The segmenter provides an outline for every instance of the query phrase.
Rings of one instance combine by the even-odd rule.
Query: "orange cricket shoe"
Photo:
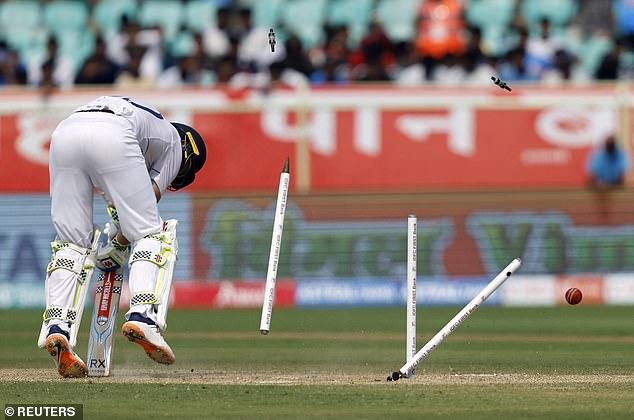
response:
[[[76,378],[87,376],[87,369],[86,365],[83,361],[72,349],[66,336],[59,333],[53,333],[48,336],[46,340],[46,349],[51,356],[53,357],[58,371],[61,376]]]

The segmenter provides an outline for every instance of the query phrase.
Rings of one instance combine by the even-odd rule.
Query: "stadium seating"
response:
[[[111,36],[120,30],[121,17],[125,15],[131,18],[136,17],[138,6],[136,0],[100,0],[95,6],[93,13],[93,18],[103,36],[107,37]]]
[[[541,19],[545,18],[549,19],[555,30],[559,30],[568,23],[574,16],[577,11],[578,5],[575,0],[531,0],[521,2],[521,13],[528,27],[533,30],[537,28]]]
[[[325,21],[325,16],[327,0],[288,0],[285,4],[281,12],[282,22],[289,32],[295,33],[302,41],[304,47],[308,48],[313,46],[322,40],[323,30],[323,25]]]
[[[416,9],[421,0],[380,0],[376,8],[377,18],[390,38],[394,41],[404,41],[412,39],[416,33],[415,23],[417,14]]]
[[[195,42],[192,34],[188,31],[181,31],[172,39],[170,51],[174,57],[179,57],[183,56],[190,55],[194,52],[195,46]]]
[[[516,4],[515,0],[470,0],[466,5],[465,11],[466,19],[471,24],[483,28],[489,25],[500,26],[508,26],[512,21]]]
[[[195,32],[203,32],[206,27],[216,24],[216,7],[215,3],[205,0],[192,0],[185,4],[183,20],[184,26]]]
[[[54,34],[58,34],[62,32],[79,32],[88,30],[88,22],[89,10],[84,2],[75,0],[54,0],[44,5],[44,21],[48,29]]]
[[[168,43],[174,38],[180,27],[183,9],[181,1],[175,0],[155,0],[153,1],[144,1],[140,6],[138,18],[142,26],[148,27],[157,26],[163,30],[164,37]]]
[[[94,36],[88,25],[89,10],[84,2],[75,0],[54,0],[42,6],[44,22],[50,34],[57,38],[59,47],[59,53],[63,56],[71,60],[76,70],[80,67],[86,57],[91,54],[94,48]]]
[[[468,24],[476,26],[481,29],[485,50],[489,53],[495,55],[499,55],[504,52],[504,43],[499,41],[505,37],[513,18],[516,6],[515,0],[471,0],[466,4],[465,13]]]
[[[94,52],[95,37],[92,31],[83,31],[61,31],[57,34],[57,38],[59,47],[59,53],[71,61],[75,70],[78,71],[86,58]]]
[[[92,2],[76,0],[52,0],[46,1],[24,0],[0,0],[0,40],[4,40],[22,56],[25,62],[44,54],[47,39],[52,35],[58,38],[60,53],[72,59],[77,68],[93,50],[95,34],[107,39],[119,31],[123,14],[137,20],[143,27],[158,26],[163,29],[167,51],[176,57],[194,51],[193,33],[204,31],[207,26],[214,25],[218,8],[232,5],[251,8],[254,27],[275,28],[278,43],[284,42],[289,33],[295,33],[302,41],[304,48],[313,47],[324,39],[324,24],[346,25],[348,29],[350,48],[355,49],[373,19],[377,19],[391,39],[396,42],[413,40],[416,35],[417,8],[422,0],[137,0],[96,0]],[[583,31],[571,24],[580,8],[580,0],[463,0],[467,24],[479,27],[482,32],[485,53],[501,56],[509,48],[515,44],[517,33],[513,26],[517,18],[525,22],[531,34],[538,31],[540,19],[545,18],[551,20],[553,32],[563,40],[565,48],[579,57],[583,68],[589,75],[593,74],[606,52],[612,47],[614,39],[611,35],[594,35],[588,39],[583,38]],[[634,60],[634,55],[630,53],[623,58],[625,65]],[[93,22],[98,34],[90,29]]]
[[[16,27],[33,28],[37,27],[40,23],[42,17],[41,14],[41,10],[37,1],[32,1],[26,0],[22,1],[16,0],[10,0],[0,4],[0,30],[7,32],[16,28]]]
[[[585,41],[582,46],[577,52],[582,66],[591,77],[595,72],[600,64],[603,57],[613,46],[613,40],[605,35],[595,35],[586,40]]]
[[[347,25],[348,29],[351,46],[356,45],[366,32],[371,18],[374,0],[330,0],[326,19],[329,24],[338,25]]]
[[[21,56],[27,56],[43,46],[47,35],[45,31],[41,29],[42,11],[38,1],[27,1],[10,0],[0,4],[0,34],[7,42],[11,47],[18,51]]]
[[[281,18],[281,12],[283,9],[285,4],[285,0],[270,0],[266,1],[251,0],[243,2],[244,6],[251,8],[253,23],[255,26],[268,27],[276,27],[279,25]]]

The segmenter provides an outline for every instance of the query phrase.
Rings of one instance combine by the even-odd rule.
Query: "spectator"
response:
[[[594,77],[598,80],[615,80],[619,78],[620,68],[620,59],[625,50],[624,42],[620,39],[617,39],[614,44],[613,48],[603,57],[597,70]]]
[[[285,42],[286,52],[286,58],[283,60],[285,67],[295,70],[307,76],[311,74],[313,70],[313,68],[307,54],[302,47],[301,40],[295,34],[291,34]]]
[[[140,31],[136,36],[129,46],[141,46],[145,48],[145,53],[142,60],[140,70],[144,77],[155,79],[157,78],[164,68],[165,54],[164,48],[163,46],[164,42],[162,30],[158,27],[146,28]]]
[[[204,46],[204,36],[200,33],[197,32],[193,34],[194,46],[192,54],[197,61],[199,66],[201,70],[206,71],[211,71],[215,68],[215,63],[221,56],[215,57],[211,56],[207,51]],[[229,53],[231,44],[230,43],[227,49],[227,53]]]
[[[182,56],[178,58],[177,63],[173,66],[168,68],[161,73],[157,81],[157,85],[161,88],[173,88],[182,87],[186,85],[190,85],[199,84],[201,79],[201,71],[198,62],[194,56],[188,55],[190,56]]]
[[[472,86],[477,86],[490,85],[491,81],[491,76],[497,74],[497,69],[498,61],[497,57],[491,56],[485,56],[485,60],[479,63],[478,63],[476,58],[466,54],[464,57],[464,64],[467,74],[465,77],[465,83]]]
[[[122,18],[122,24],[120,33],[109,39],[107,46],[107,56],[121,68],[125,67],[130,57],[128,52],[137,47],[142,47],[144,52],[139,68],[140,73],[143,78],[151,79],[155,80],[163,69],[164,54],[163,45],[163,37],[160,29],[156,28],[146,29],[142,29],[138,23],[131,21],[124,15]]]
[[[275,52],[271,52],[268,42],[268,34],[269,28],[258,27],[254,27],[252,23],[251,9],[242,9],[239,14],[240,18],[240,30],[238,52],[238,60],[239,66],[252,72],[265,72],[272,63],[278,61],[283,60],[286,55],[284,43],[277,42]]]
[[[553,68],[555,52],[561,48],[561,42],[552,34],[551,27],[551,23],[548,19],[544,18],[540,20],[540,31],[538,35],[533,36],[529,36],[526,45],[525,58],[528,71],[534,76],[538,78],[546,71]]]
[[[262,28],[254,27],[251,10],[247,8],[239,9],[246,2],[231,0],[212,0],[216,6],[216,20],[200,34],[193,34],[196,52],[186,54],[195,56],[202,71],[200,83],[213,82],[221,70],[223,79],[231,79],[237,74],[251,80],[269,80],[269,68],[274,61],[310,77],[312,83],[345,82],[352,80],[376,79],[381,80],[391,79],[403,84],[420,84],[426,79],[444,83],[479,83],[484,73],[492,70],[480,27],[467,26],[462,10],[469,0],[417,0],[418,32],[413,40],[393,43],[377,22],[371,22],[367,32],[356,45],[351,44],[347,26],[325,26],[325,43],[315,48],[305,49],[293,34],[284,42],[284,31],[281,27],[275,53],[271,53],[268,43],[269,26]],[[564,43],[555,35],[550,20],[540,19],[537,33],[530,37],[526,29],[520,29],[519,37],[501,37],[494,51],[507,51],[499,69],[504,74],[510,74],[509,81],[544,81],[550,85],[568,81],[583,82],[587,79],[611,80],[634,77],[634,66],[628,67],[629,54],[623,54],[634,41],[634,0],[615,0],[610,3],[587,0],[575,0],[580,3],[579,12],[572,22],[583,27],[585,35],[594,29],[610,27],[619,37],[614,49],[603,57],[595,74],[585,76],[575,57],[564,49]],[[125,72],[117,83],[143,85],[158,78],[166,67],[177,61],[165,53],[162,31],[158,28],[144,28],[124,14],[121,18],[121,29],[119,33],[105,40],[107,58]],[[46,52],[28,61],[26,68],[28,84],[69,87],[74,83],[107,83],[112,79],[112,67],[100,52],[86,60],[76,76],[74,61],[62,57],[55,38],[50,38]],[[0,45],[0,84],[17,84],[26,67],[12,54],[7,55],[6,46]],[[45,82],[43,70],[49,72],[53,71]],[[230,65],[227,57],[233,57],[236,65]],[[416,54],[409,50],[410,45],[415,45]],[[191,45],[190,40],[185,40],[183,45]],[[523,63],[518,63],[521,54]]]
[[[297,88],[308,87],[308,78],[304,75],[292,69],[286,68],[282,60],[272,63],[265,71],[257,72],[237,71],[231,78],[228,84],[231,89],[238,90],[248,88],[255,89],[265,94],[269,93],[273,87]]]
[[[326,46],[325,51],[327,59],[331,59],[340,64],[347,63],[351,52],[349,46],[350,44],[349,31],[348,27],[344,25],[339,26],[334,28],[332,35],[329,39]]]
[[[314,85],[329,84],[327,83],[338,84],[347,84],[349,80],[348,68],[345,64],[333,59],[328,58],[323,66],[316,69],[310,76],[310,82]]]
[[[39,86],[43,99],[48,99],[53,93],[59,86],[54,79],[54,61],[50,59],[43,62],[40,69],[41,73],[41,78]]]
[[[390,75],[386,72],[385,68],[379,61],[374,59],[367,62],[356,68],[356,80],[364,82],[387,82],[391,80]]]
[[[231,79],[236,75],[238,71],[235,59],[228,55],[221,58],[217,64],[215,73],[216,75],[215,79],[216,83],[225,84],[230,83]]]
[[[591,186],[599,188],[606,188],[623,185],[626,173],[629,168],[629,163],[626,155],[618,145],[614,136],[609,136],[603,144],[592,151],[589,157],[587,165],[587,169],[589,177],[589,182]]]
[[[482,48],[482,36],[481,29],[471,25],[468,29],[469,36],[465,48],[464,55],[469,56],[474,62],[475,67],[486,60],[486,56]]]
[[[343,25],[336,26],[326,25],[324,29],[326,34],[324,43],[317,47],[313,48],[308,52],[308,56],[311,63],[315,70],[311,76],[310,76],[314,83],[322,83],[328,80],[334,81],[335,80],[344,81],[348,79],[347,75],[349,71],[350,59],[351,52],[348,45],[349,42],[347,26]]]
[[[269,68],[267,84],[264,89],[267,89],[275,85],[279,85],[293,88],[308,87],[308,78],[303,74],[291,68],[288,68],[283,61],[273,62]]]
[[[440,60],[447,54],[461,55],[464,51],[464,33],[465,25],[463,17],[463,8],[462,3],[458,0],[421,0],[418,15],[418,33],[416,39],[416,44],[419,51],[423,56],[431,57],[435,60]]]
[[[432,75],[432,78],[435,82],[446,85],[459,85],[464,81],[467,75],[465,67],[463,62],[464,60],[463,56],[457,56],[451,53],[445,55],[442,59],[439,65],[436,66]]]
[[[508,82],[535,81],[539,79],[536,76],[528,71],[525,62],[525,51],[520,47],[516,47],[507,53],[504,61],[500,64],[499,71],[500,78]]]
[[[231,46],[230,37],[230,8],[219,8],[216,13],[216,25],[207,27],[202,35],[204,52],[208,55],[216,59],[229,54]]]
[[[128,52],[136,37],[136,36],[140,31],[140,25],[130,20],[127,15],[122,15],[121,18],[120,31],[116,34],[108,39],[107,48],[106,48],[108,57],[118,65],[122,67],[126,65],[129,58]]]
[[[60,87],[68,88],[72,86],[74,78],[74,69],[71,61],[59,53],[58,43],[55,37],[50,37],[47,42],[47,47],[44,55],[36,57],[29,63],[28,68],[27,77],[29,84],[37,86],[48,85],[53,85]],[[50,72],[50,80],[43,80],[49,75],[45,75],[44,72]]]
[[[518,26],[520,27],[515,27],[515,29],[517,33],[517,41],[515,45],[507,49],[507,52],[516,47],[522,49],[526,52],[529,38],[529,33],[527,29],[523,26]]]
[[[371,63],[372,65],[379,64],[386,68],[393,66],[396,62],[395,51],[395,46],[389,38],[381,25],[377,20],[369,24],[368,32],[362,38],[360,42],[360,47],[359,51],[361,55],[360,59],[362,63]],[[356,65],[361,63],[352,63]]]
[[[396,67],[396,57],[394,53],[394,45],[389,38],[378,21],[373,21],[369,26],[368,32],[361,39],[359,49],[350,55],[351,74],[351,79],[360,81],[365,80],[379,81],[380,80],[391,80],[388,72]]]
[[[564,50],[559,50],[555,53],[554,62],[554,67],[544,73],[541,80],[546,84],[554,85],[566,82],[580,83],[584,83],[588,81],[588,77],[584,71],[580,69],[577,58],[571,54]]]
[[[396,84],[403,86],[409,86],[418,85],[424,83],[426,78],[426,70],[421,57],[414,44],[408,42],[405,46],[406,53],[404,61],[396,78]]]
[[[0,86],[5,85],[22,85],[26,84],[27,78],[27,69],[24,63],[20,59],[16,51],[8,47],[4,41],[0,41]]]
[[[126,65],[115,81],[115,84],[118,88],[127,89],[131,87],[150,87],[154,86],[154,79],[142,75],[140,69],[143,57],[145,53],[145,48],[140,46],[133,46],[128,49],[129,58]]]
[[[106,45],[104,41],[101,37],[97,37],[95,44],[95,50],[93,54],[86,59],[75,79],[75,84],[96,84],[109,85],[114,83],[119,72],[119,67],[106,56]]]

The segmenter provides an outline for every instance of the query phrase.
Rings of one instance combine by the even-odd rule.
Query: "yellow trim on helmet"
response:
[[[191,132],[187,131],[186,134],[192,146],[193,151],[195,155],[199,155],[200,154]]]

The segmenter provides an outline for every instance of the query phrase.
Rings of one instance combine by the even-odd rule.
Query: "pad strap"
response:
[[[171,245],[174,237],[168,233],[162,233],[157,235],[155,234],[148,235],[144,238],[156,240],[161,243],[161,253],[158,253],[147,250],[139,249],[134,251],[129,260],[129,265],[130,265],[138,261],[145,261],[153,263],[160,267],[163,267],[167,261],[168,257],[172,251]]]
[[[169,253],[168,249],[168,254],[164,256],[158,253],[153,253],[149,251],[140,250],[133,253],[130,259],[130,264],[134,263],[138,261],[147,261],[155,264],[160,267],[164,265],[167,260],[167,256]]]
[[[71,271],[76,274],[78,274],[83,270],[83,265],[79,261],[68,258],[58,258],[54,256],[49,263],[47,267],[47,274],[55,270],[60,268],[65,269]]]
[[[155,293],[147,292],[136,293],[131,299],[130,302],[130,306],[143,305],[147,305],[156,304],[158,301],[158,297]]]
[[[65,248],[71,249],[72,250],[83,255],[87,255],[88,254],[90,250],[86,248],[84,248],[77,246],[72,243],[68,242],[62,242],[57,239],[50,243],[51,244],[52,252],[55,253],[59,250]]]
[[[77,310],[73,308],[65,308],[57,306],[46,308],[43,314],[43,320],[48,321],[54,319],[59,319],[67,322],[72,325],[77,319]]]
[[[52,254],[51,260],[47,266],[46,273],[50,273],[57,269],[66,269],[78,275],[78,280],[82,285],[86,279],[86,270],[94,267],[94,265],[90,258],[86,258],[90,251],[88,249],[80,247],[68,242],[63,242],[56,240],[51,242]],[[58,251],[74,251],[72,252],[62,252],[63,256],[58,255]]]

